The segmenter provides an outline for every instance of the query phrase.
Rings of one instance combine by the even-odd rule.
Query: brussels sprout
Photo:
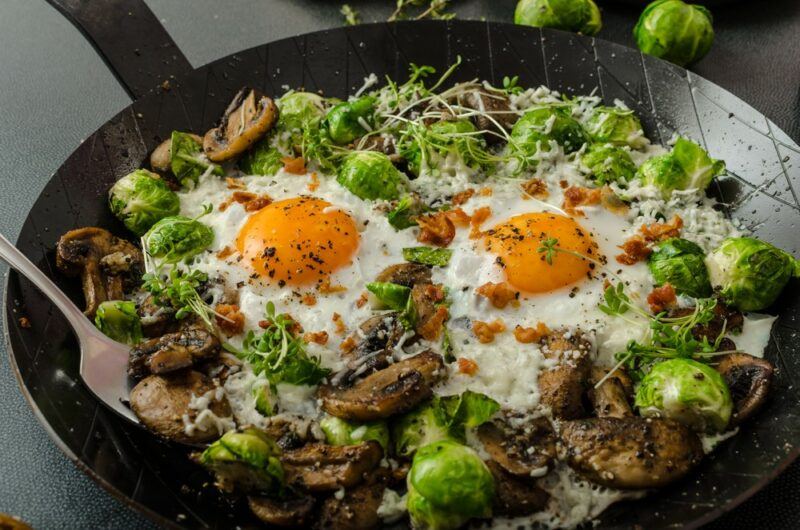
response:
[[[220,165],[214,164],[207,159],[204,153],[202,144],[190,134],[177,131],[173,131],[171,136],[170,159],[171,170],[183,187],[192,187],[197,184],[199,178],[211,167],[213,173],[220,176],[225,174]]]
[[[623,149],[609,144],[604,145],[594,144],[581,156],[581,162],[585,167],[591,171],[592,179],[596,184],[609,184],[615,182],[624,183],[632,179],[635,175],[636,171],[636,167],[629,153]]]
[[[317,94],[305,92],[294,92],[281,97],[277,102],[280,113],[279,119],[277,124],[278,128],[287,131],[301,130],[309,126],[313,127],[318,125],[324,116],[325,112],[325,99]]]
[[[588,137],[580,124],[571,116],[568,106],[545,106],[531,109],[521,117],[514,126],[511,133],[511,142],[515,149],[520,151],[526,156],[534,156],[540,148],[544,150],[549,150],[549,141],[554,141],[563,147],[565,152],[570,153],[578,150],[583,144],[588,142]]]
[[[733,403],[729,389],[721,374],[708,365],[690,359],[676,358],[655,364],[642,380],[635,397],[635,405],[643,417],[665,417],[679,421],[698,431],[720,432],[724,430],[728,424],[733,408]]]
[[[140,318],[137,312],[135,303],[131,301],[107,301],[100,304],[97,309],[95,317],[95,325],[100,331],[110,338],[118,342],[130,345],[138,344],[143,338]]]
[[[143,169],[139,169],[127,175],[115,183],[109,191],[109,203],[112,213],[124,223],[127,228],[140,237],[157,222],[165,217],[177,215],[180,210],[180,202],[178,197],[157,174]]]
[[[615,107],[601,107],[594,108],[583,124],[586,131],[591,139],[599,143],[610,143],[620,146],[626,145],[636,149],[644,147],[648,142],[643,132],[640,120],[633,111]]]
[[[402,253],[405,260],[411,262],[431,266],[436,266],[443,267],[447,266],[452,255],[452,250],[443,248],[421,247],[409,247],[403,249]]]
[[[352,423],[336,417],[331,416],[327,416],[321,420],[320,425],[326,437],[328,443],[334,445],[352,445],[370,441],[376,441],[383,447],[384,451],[388,450],[389,442],[389,429],[385,422],[381,421],[370,422],[362,424]]]
[[[162,219],[157,223],[144,235],[143,240],[146,245],[148,254],[153,257],[159,259],[161,263],[172,264],[191,258],[206,249],[214,241],[214,233],[212,229],[198,220],[182,216],[174,216]]]
[[[399,311],[405,308],[412,290],[408,287],[388,282],[371,282],[366,285],[367,290],[374,294],[375,296],[383,306],[390,309]]]
[[[743,311],[756,311],[765,309],[772,304],[792,277],[800,277],[800,262],[787,253],[765,242],[749,237],[727,238],[719,247],[707,256],[706,264],[712,286],[720,288],[722,296],[731,304]]]
[[[638,175],[645,185],[653,185],[659,188],[664,196],[668,197],[674,190],[703,189],[707,188],[713,178],[724,173],[725,169],[724,162],[712,159],[704,149],[690,140],[679,138],[670,153],[652,158],[646,161],[639,167]]]
[[[493,478],[490,471],[477,453],[469,447],[450,440],[443,440],[421,447],[415,455],[408,476],[409,497],[406,503],[414,527],[421,528],[453,529],[459,527],[471,518],[491,516],[493,498],[495,490]]]
[[[353,101],[338,104],[328,111],[325,121],[329,136],[336,144],[342,145],[347,144],[364,135],[369,130],[363,125],[366,124],[370,131],[374,125],[375,97],[365,96]]]
[[[259,142],[238,161],[238,166],[241,171],[248,175],[255,175],[274,176],[283,166],[282,159],[284,156],[278,149],[270,145],[270,139],[268,138]]]
[[[399,231],[413,226],[417,226],[416,217],[429,210],[429,207],[414,194],[409,194],[403,196],[398,202],[394,209],[387,214],[387,219],[390,225]]]
[[[653,157],[641,164],[637,171],[637,177],[645,184],[653,185],[663,190],[664,195],[668,197],[673,189],[678,189],[677,187],[673,187],[674,183],[678,183],[682,182],[684,175],[681,167],[669,153]]]
[[[659,243],[649,258],[648,264],[651,273],[657,285],[668,283],[680,294],[684,294],[697,298],[704,298],[711,295],[712,290],[704,260],[705,256],[703,251],[696,243],[680,238],[672,238]]]
[[[239,489],[246,492],[261,492],[269,494],[281,494],[284,483],[284,474],[280,459],[280,449],[274,441],[264,433],[254,428],[248,428],[241,432],[229,431],[205,450],[199,457],[199,462],[210,471],[214,473],[220,486],[226,490]]]
[[[260,379],[251,387],[251,392],[255,400],[255,408],[258,413],[266,417],[272,416],[275,412],[276,408],[275,397],[272,392],[269,383],[266,379]]]
[[[696,62],[707,54],[711,47],[714,37],[712,14],[708,9],[699,5],[687,4],[681,0],[657,0],[646,6],[632,32],[639,48],[645,53],[659,57],[682,66]]]
[[[518,24],[539,27],[548,27],[581,33],[585,35],[596,35],[602,27],[601,13],[593,0],[519,0],[515,11],[514,22]]]
[[[387,200],[398,199],[405,187],[404,177],[394,166],[388,156],[382,153],[371,151],[358,151],[350,154],[345,158],[338,170],[337,182],[361,199],[370,200],[380,199]]]

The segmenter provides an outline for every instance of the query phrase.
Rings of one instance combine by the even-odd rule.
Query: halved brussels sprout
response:
[[[324,117],[326,104],[324,98],[317,94],[305,92],[293,92],[280,98],[277,103],[280,112],[278,122],[278,127],[285,131],[290,131],[301,130],[306,127],[311,126],[317,126]]]
[[[626,145],[634,149],[643,148],[648,142],[644,134],[640,120],[633,111],[616,107],[609,107],[601,106],[592,110],[588,117],[583,124],[586,131],[595,142],[602,143],[611,143],[619,146]]]
[[[95,319],[95,324],[98,329],[107,336],[112,339],[123,344],[134,345],[140,343],[143,337],[141,321],[136,309],[136,304],[132,301],[107,301],[100,304],[96,312]]]
[[[423,265],[445,267],[447,266],[452,255],[452,250],[443,248],[421,247],[409,247],[403,249],[403,256],[406,261]]]
[[[416,194],[407,194],[400,199],[394,209],[387,214],[387,219],[390,225],[399,231],[413,226],[417,226],[416,217],[424,213],[430,209]]]
[[[281,449],[266,433],[254,428],[248,428],[241,432],[229,431],[205,450],[198,458],[199,462],[216,476],[219,486],[226,491],[240,490],[244,492],[259,492],[271,495],[280,495],[284,486],[284,474],[280,459]]]
[[[576,32],[586,35],[596,35],[602,27],[601,13],[593,0],[519,0],[515,11],[514,22],[518,24],[539,27],[548,27]]]
[[[265,379],[258,379],[255,384],[251,387],[251,392],[255,400],[254,404],[257,412],[265,417],[269,417],[275,414],[276,410],[276,397],[273,393],[268,381]]]
[[[392,424],[392,436],[395,446],[395,452],[398,456],[411,457],[419,448],[435,442],[451,438],[446,419],[439,408],[435,407],[431,402],[401,417]]]
[[[668,283],[673,286],[676,292],[697,298],[703,298],[711,295],[712,290],[704,260],[705,256],[703,251],[696,243],[680,238],[671,238],[658,244],[649,258],[648,263],[650,271],[657,285]]]
[[[706,264],[712,286],[719,288],[724,299],[742,311],[756,311],[765,309],[772,304],[792,277],[800,277],[800,262],[784,251],[777,248],[770,244],[751,237],[727,238],[716,250],[707,256]]]
[[[645,185],[653,185],[660,189],[666,198],[675,190],[706,189],[714,177],[721,175],[725,172],[725,163],[711,158],[705,150],[695,143],[685,138],[679,138],[670,153],[652,158],[646,161],[639,167],[638,175]]]
[[[204,153],[202,142],[198,141],[194,135],[173,130],[171,137],[170,156],[170,164],[171,170],[182,186],[190,188],[197,184],[199,178],[211,167],[214,174],[219,175],[225,175],[222,167],[209,161]]]
[[[112,213],[124,223],[127,228],[140,237],[157,222],[166,217],[177,215],[180,210],[180,202],[178,197],[157,174],[144,169],[139,169],[127,175],[115,183],[109,191],[109,203]]]
[[[406,307],[412,290],[408,287],[388,282],[372,282],[365,285],[367,290],[373,294],[384,307],[392,310],[401,311]]]
[[[592,179],[596,184],[609,184],[614,182],[623,183],[627,182],[635,176],[636,171],[636,167],[629,153],[625,149],[608,144],[602,145],[598,144],[594,144],[582,155],[581,162],[587,169],[591,171]]]
[[[191,258],[206,249],[214,241],[214,232],[210,227],[197,220],[182,216],[173,216],[161,220],[157,223],[144,235],[143,239],[147,247],[147,252],[162,263],[173,264]]]
[[[560,145],[567,154],[576,151],[584,144],[588,142],[588,137],[582,126],[571,115],[568,106],[541,106],[528,111],[520,118],[514,126],[511,133],[511,144],[526,156],[533,156],[541,149],[545,151],[549,150],[549,141],[554,141]]]
[[[282,158],[285,156],[276,148],[271,146],[270,138],[266,138],[258,143],[241,158],[239,159],[238,164],[239,169],[244,173],[248,175],[255,175],[274,176],[283,166]]]
[[[338,104],[329,110],[325,119],[325,126],[332,141],[340,145],[347,144],[369,132],[374,126],[375,98],[371,96],[364,96],[355,100]]]
[[[651,370],[642,380],[635,397],[635,405],[643,417],[665,417],[679,421],[698,431],[720,432],[725,430],[732,414],[733,404],[730,392],[721,374],[708,365],[690,359],[678,358],[661,362],[653,366]]]
[[[646,6],[632,32],[639,48],[645,53],[659,57],[682,66],[696,62],[707,54],[713,42],[714,36],[712,15],[708,9],[700,5],[687,4],[681,0],[657,0]]]
[[[360,424],[351,422],[332,416],[327,416],[321,420],[320,425],[326,436],[326,440],[330,444],[339,446],[344,445],[354,445],[370,441],[375,441],[379,443],[386,452],[388,450],[389,442],[389,430],[387,424],[382,421],[377,421]]]
[[[398,199],[406,186],[404,177],[394,166],[388,156],[382,153],[371,151],[357,151],[347,155],[338,170],[337,182],[361,199],[370,200],[382,199],[387,200]]]

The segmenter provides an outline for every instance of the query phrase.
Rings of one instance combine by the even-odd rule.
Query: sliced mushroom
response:
[[[376,136],[374,135],[369,137],[361,148],[361,150],[370,151],[376,151],[386,154],[393,163],[397,163],[403,161],[403,159],[397,152],[396,144],[394,138],[389,136]],[[357,140],[354,145],[359,143]]]
[[[137,311],[141,321],[142,329],[144,336],[150,338],[159,337],[167,333],[177,331],[178,323],[174,318],[175,311],[171,308],[163,307],[157,304],[153,296],[148,294],[137,307]]]
[[[308,527],[312,517],[315,504],[315,500],[312,496],[293,497],[282,499],[276,499],[265,497],[258,497],[250,496],[247,501],[252,513],[267,525],[282,527]]]
[[[208,131],[203,138],[203,147],[207,157],[214,162],[222,162],[232,159],[248,149],[265,135],[276,123],[278,116],[278,109],[272,99],[254,89],[249,90],[245,88],[238,93],[225,111],[219,126]]]
[[[90,317],[94,316],[99,305],[104,301],[125,299],[125,290],[131,289],[141,276],[143,260],[141,251],[132,243],[114,236],[105,229],[94,227],[87,227],[69,231],[60,238],[56,250],[56,266],[65,274],[72,276],[81,276],[86,305],[85,314]]]
[[[408,359],[396,363],[367,377],[353,386],[345,389],[325,385],[319,388],[318,395],[322,402],[322,408],[331,415],[353,421],[370,421],[385,418],[408,411],[432,395],[431,387],[444,373],[444,364],[441,356],[430,351],[426,351]]]
[[[150,165],[153,170],[161,173],[165,173],[171,171],[171,147],[172,139],[168,138],[155,148],[150,157]],[[199,144],[203,144],[203,138],[198,135],[191,133],[188,134]]]
[[[362,323],[357,334],[357,343],[355,349],[348,355],[349,360],[345,368],[334,377],[337,384],[348,385],[352,383],[354,378],[370,374],[387,367],[395,347],[405,333],[405,329],[399,319],[399,315],[395,312],[374,316]]]
[[[550,497],[548,493],[541,488],[530,478],[526,480],[510,473],[495,461],[488,461],[486,463],[494,478],[495,494],[493,505],[493,515],[498,516],[518,517],[532,514],[540,511],[545,508]]]
[[[218,357],[220,350],[220,343],[217,337],[204,328],[199,326],[169,334],[143,342],[132,349],[129,358],[128,371],[129,377],[140,378],[150,374],[163,374],[179,370],[210,359]]]
[[[607,377],[609,370],[593,366],[590,373],[588,396],[595,412],[598,417],[609,417],[620,418],[634,416],[630,404],[629,397],[632,392],[632,383],[625,373],[619,367],[612,375]],[[600,381],[604,381],[599,387],[595,387]]]
[[[381,520],[378,514],[378,509],[381,505],[386,487],[386,481],[383,473],[379,472],[371,476],[368,480],[354,488],[346,490],[343,497],[332,496],[327,498],[321,506],[317,528],[331,530],[367,530],[381,527]]]
[[[573,419],[585,416],[583,397],[588,385],[588,379],[591,362],[592,345],[580,331],[571,332],[563,329],[553,331],[542,339],[542,352],[546,358],[558,362],[554,367],[543,371],[539,374],[538,383],[540,394],[540,402],[550,408],[553,417],[559,419]]]
[[[350,488],[362,482],[367,474],[375,468],[383,457],[383,450],[378,442],[370,441],[359,445],[335,446],[319,443],[308,444],[300,448],[284,452],[282,458],[286,480],[289,485],[311,492],[327,492],[345,488]]]
[[[130,395],[131,409],[147,428],[159,435],[177,442],[194,444],[206,442],[216,438],[221,434],[217,430],[211,428],[204,430],[199,426],[187,430],[184,421],[184,415],[192,424],[197,418],[199,411],[189,407],[193,396],[199,397],[216,390],[211,380],[197,371],[187,371],[168,376],[152,375],[145,378],[134,387]],[[232,414],[229,405],[224,396],[218,401],[212,398],[208,409],[218,417],[227,417]]]
[[[415,330],[419,336],[429,341],[433,341],[438,339],[444,324],[449,315],[447,307],[443,303],[445,296],[443,286],[439,285],[425,284],[417,283],[412,287],[410,296],[413,302],[416,313],[416,317]]]
[[[424,265],[412,263],[404,263],[389,266],[382,271],[376,278],[376,282],[386,282],[400,285],[411,288],[418,284],[432,284],[432,275],[430,267]]]
[[[270,417],[264,431],[284,450],[296,449],[311,441],[316,441],[312,433],[312,426],[316,424],[309,419],[298,416],[293,416],[285,413],[278,416]]]
[[[774,367],[769,361],[743,353],[734,353],[723,356],[716,368],[723,376],[730,390],[734,404],[734,409],[730,425],[734,427],[754,414],[764,403],[768,396],[774,372]]]
[[[481,425],[477,432],[478,436],[490,458],[507,472],[516,476],[523,477],[542,476],[548,471],[556,455],[555,435],[549,421],[544,418],[539,418],[514,428],[506,419],[500,419]]]
[[[590,481],[609,487],[625,489],[640,489],[662,487],[684,476],[701,461],[704,454],[701,443],[696,434],[683,424],[669,419],[645,419],[637,417],[624,418],[594,418],[562,422],[560,437],[566,452],[566,460],[570,467]]]
[[[511,109],[510,102],[506,95],[498,92],[491,92],[481,88],[477,88],[459,96],[458,103],[463,106],[488,114],[492,118],[482,115],[474,116],[473,121],[477,129],[484,131],[492,131],[499,134],[485,134],[488,143],[497,143],[503,139],[498,135],[504,134],[499,130],[498,125],[506,132],[511,130],[520,116]]]

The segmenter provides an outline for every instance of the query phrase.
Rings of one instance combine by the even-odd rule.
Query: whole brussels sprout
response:
[[[647,159],[639,167],[637,171],[637,176],[644,184],[653,185],[660,189],[665,196],[669,196],[672,190],[678,188],[672,186],[683,181],[684,175],[681,167],[669,153]]]
[[[356,423],[352,423],[336,417],[331,416],[327,416],[321,420],[320,425],[326,437],[326,441],[330,444],[335,445],[352,445],[370,441],[376,441],[383,447],[384,451],[388,451],[389,441],[389,430],[387,424],[382,421],[377,421],[360,424]]]
[[[540,148],[544,150],[549,150],[549,141],[553,140],[561,146],[567,154],[576,151],[584,144],[588,142],[588,137],[582,126],[571,116],[568,106],[542,106],[528,111],[520,118],[514,126],[511,133],[511,144],[525,156],[534,156]]]
[[[337,182],[361,199],[370,200],[382,199],[387,200],[398,199],[405,188],[405,180],[403,175],[396,169],[387,155],[373,151],[356,151],[346,156],[338,170]]]
[[[188,259],[200,253],[213,243],[214,233],[212,229],[198,220],[182,216],[175,216],[165,218],[156,223],[143,237],[149,255],[160,260],[161,263],[172,264]]]
[[[170,157],[170,164],[171,170],[182,186],[190,188],[197,184],[199,177],[205,173],[209,167],[213,168],[212,172],[217,175],[225,175],[220,165],[214,164],[207,159],[204,153],[202,144],[195,139],[192,134],[174,131],[171,136]]]
[[[713,42],[714,36],[712,15],[708,9],[699,5],[687,4],[681,0],[656,0],[645,8],[633,30],[633,34],[639,48],[645,53],[659,57],[682,66],[696,62],[707,54]]]
[[[143,337],[140,317],[137,312],[135,303],[131,301],[107,301],[100,304],[97,309],[95,319],[95,324],[98,329],[107,336],[112,339],[123,344],[134,345],[140,343]]]
[[[728,424],[733,410],[733,401],[727,385],[722,375],[710,366],[690,359],[676,358],[655,364],[642,380],[635,397],[635,405],[643,417],[665,417],[679,421],[698,431],[722,432]]]
[[[305,127],[318,125],[325,115],[326,100],[317,94],[305,92],[293,92],[280,98],[277,103],[280,112],[277,128],[287,131],[301,130]]]
[[[633,111],[616,107],[600,107],[594,108],[582,125],[593,141],[600,143],[610,143],[621,146],[626,145],[638,150],[649,143],[643,133],[641,122]]]
[[[492,506],[495,489],[492,474],[478,454],[469,447],[450,440],[442,440],[422,447],[416,452],[407,478],[409,493],[407,506],[414,528],[427,528],[450,529],[459,527],[471,518],[491,516]]]
[[[727,302],[743,311],[756,311],[765,309],[772,304],[792,277],[800,277],[800,262],[787,253],[770,244],[751,237],[727,238],[716,250],[706,256],[706,264],[712,286],[720,288],[722,295]]]
[[[227,491],[240,490],[244,492],[258,492],[275,495],[283,492],[284,474],[280,459],[281,451],[276,442],[263,432],[254,428],[248,428],[241,432],[229,431],[211,445],[198,457],[198,461],[216,476],[217,482],[221,488]]]
[[[371,129],[374,124],[375,103],[376,99],[371,96],[364,96],[355,100],[338,104],[329,110],[325,119],[325,123],[329,136],[336,144],[343,145],[351,142],[369,132],[362,123],[366,123]]]
[[[670,153],[649,159],[639,167],[638,175],[645,185],[653,185],[660,189],[666,198],[675,190],[707,189],[713,178],[726,172],[724,162],[711,158],[705,150],[695,143],[684,138],[679,138]]]
[[[180,202],[178,197],[157,174],[144,169],[139,169],[127,175],[115,183],[109,191],[109,203],[112,213],[123,222],[128,229],[138,236],[142,236],[157,222],[165,217],[177,215],[180,210]]]
[[[594,144],[581,156],[581,162],[591,173],[593,181],[598,184],[609,184],[614,182],[625,183],[632,179],[636,173],[636,167],[629,153],[623,149],[609,144],[602,145],[598,144]]]
[[[515,11],[514,22],[518,24],[539,27],[548,27],[581,33],[588,36],[596,35],[602,27],[601,13],[593,0],[519,0]]]
[[[285,156],[278,149],[270,145],[270,139],[266,138],[258,143],[243,156],[238,162],[238,166],[241,171],[248,175],[255,175],[274,176],[283,166],[282,158]]]
[[[712,290],[705,264],[705,253],[696,243],[680,238],[671,238],[658,244],[649,258],[648,265],[651,273],[657,285],[668,283],[673,286],[676,292],[697,298],[704,298],[711,295]]]

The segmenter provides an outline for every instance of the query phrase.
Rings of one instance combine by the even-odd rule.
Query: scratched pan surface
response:
[[[726,160],[730,175],[711,189],[755,235],[798,255],[800,218],[796,192],[800,187],[800,147],[757,111],[717,86],[686,71],[619,45],[560,32],[484,22],[453,21],[390,25],[378,24],[319,32],[267,44],[224,58],[181,77],[168,89],[150,93],[121,112],[82,143],[50,180],[24,223],[17,245],[79,304],[83,303],[78,284],[54,273],[54,247],[59,235],[72,228],[90,225],[104,226],[121,236],[127,234],[106,208],[107,191],[114,181],[141,164],[149,152],[174,129],[203,132],[214,124],[235,92],[245,84],[276,96],[287,86],[324,91],[325,95],[343,97],[358,88],[367,74],[405,79],[408,63],[429,64],[441,71],[461,56],[464,60],[453,80],[487,79],[497,85],[505,75],[519,75],[522,86],[544,85],[568,94],[586,94],[594,90],[608,103],[621,98],[641,116],[648,137],[663,143],[677,132],[701,141],[713,156]],[[86,472],[123,501],[164,525],[190,528],[256,524],[243,506],[220,498],[207,484],[209,477],[186,459],[185,450],[170,446],[129,425],[99,405],[78,380],[77,345],[61,315],[26,281],[13,272],[9,278],[5,316],[12,356],[24,392],[37,415],[61,448]],[[639,501],[614,505],[600,519],[600,528],[698,526],[735,507],[782,471],[799,454],[796,444],[800,434],[797,383],[800,372],[800,296],[795,282],[772,310],[779,315],[766,355],[778,368],[775,388],[767,408],[702,464],[688,479]],[[30,330],[17,325],[21,314],[30,318]]]

